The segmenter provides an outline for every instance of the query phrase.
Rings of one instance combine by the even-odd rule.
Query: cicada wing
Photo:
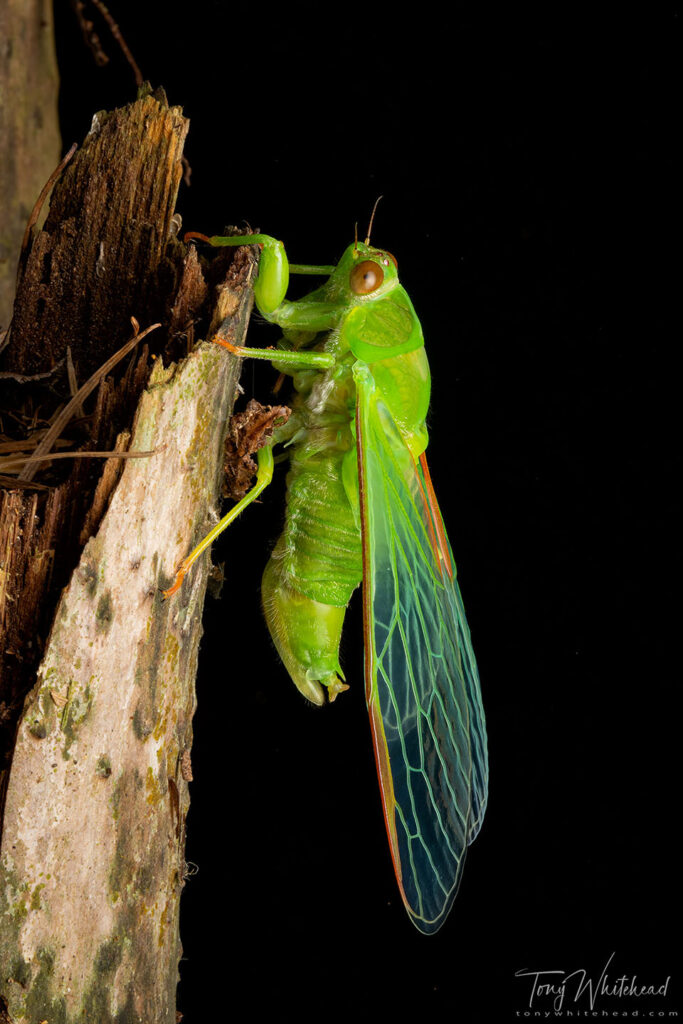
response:
[[[448,580],[444,580],[445,595],[450,605],[455,629],[455,636],[468,702],[472,765],[472,801],[468,845],[476,838],[482,824],[488,797],[488,757],[486,728],[478,670],[459,586],[457,581],[455,563],[432,484],[424,452],[420,457],[418,471],[433,527],[440,563],[445,569]]]
[[[485,727],[478,676],[452,556],[424,459],[417,465],[366,367],[357,369],[357,431],[362,528],[366,692],[386,824],[398,883],[407,909],[416,927],[427,934],[436,931],[445,920],[458,888],[467,846],[478,830],[485,809],[488,774]]]

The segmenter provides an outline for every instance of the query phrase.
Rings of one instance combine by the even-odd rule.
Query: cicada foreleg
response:
[[[261,250],[258,273],[253,287],[255,302],[260,313],[269,321],[281,326],[316,331],[328,330],[335,326],[339,316],[339,306],[332,303],[316,302],[306,303],[285,301],[290,274],[329,276],[334,270],[334,266],[319,266],[295,264],[290,265],[282,242],[268,235],[260,234],[229,236],[207,236],[197,232],[190,232],[185,234],[185,240],[196,238],[216,247],[224,247],[246,245],[258,245]]]

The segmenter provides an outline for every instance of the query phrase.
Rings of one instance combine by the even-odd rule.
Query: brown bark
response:
[[[3,0],[0,6],[0,333],[9,325],[14,297],[17,263],[22,239],[28,217],[44,183],[59,160],[60,142],[57,108],[58,77],[54,44],[52,0]]]
[[[251,309],[252,250],[224,251],[213,264],[209,284],[193,249],[188,254],[170,234],[187,121],[160,93],[101,117],[55,188],[44,230],[36,237],[21,272],[11,338],[0,383],[11,388],[19,420],[37,421],[37,408],[61,388],[68,398],[67,345],[80,383],[131,336],[130,316],[163,325],[147,339],[159,356],[148,381],[148,353],[133,354],[125,371],[102,380],[91,411],[76,429],[75,441],[84,449],[112,450],[155,451],[153,456],[125,461],[78,459],[66,479],[54,480],[61,462],[35,478],[47,490],[8,490],[0,518],[0,626],[5,648],[1,682],[6,741],[17,731],[7,789],[0,866],[0,1007],[14,1023],[41,1020],[175,1022],[175,992],[179,957],[178,908],[184,873],[184,822],[187,809],[195,672],[209,559],[200,559],[174,600],[162,601],[160,590],[171,583],[175,566],[207,528],[209,511],[219,497],[226,425],[236,390],[236,362],[217,346],[202,343],[185,358],[198,317],[241,342]],[[44,652],[40,637],[50,631]]]

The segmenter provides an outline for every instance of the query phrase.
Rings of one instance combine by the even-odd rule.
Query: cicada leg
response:
[[[199,557],[241,512],[259,496],[272,480],[274,463],[272,447],[268,445],[260,449],[257,456],[258,464],[257,480],[254,486],[213,528],[183,561],[178,569],[173,585],[163,592],[164,599],[171,597],[178,591],[188,570]]]
[[[290,265],[282,242],[265,234],[226,236],[207,236],[197,232],[187,232],[184,240],[199,239],[215,247],[226,247],[246,245],[258,245],[261,250],[258,273],[253,287],[255,302],[260,312],[268,321],[279,324],[282,328],[291,327],[319,331],[331,329],[337,325],[341,308],[337,303],[306,303],[285,301],[290,274],[328,276],[335,270],[334,266]]]
[[[209,237],[198,232],[189,232],[184,235],[186,241],[196,238],[206,242],[215,247],[228,247],[246,245],[258,245],[261,250],[259,274],[254,284],[254,295],[259,310],[266,316],[273,312],[281,303],[287,291],[289,279],[289,264],[282,242],[270,236],[263,234],[228,236],[213,236]]]

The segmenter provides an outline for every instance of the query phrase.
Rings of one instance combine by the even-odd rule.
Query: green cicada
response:
[[[295,392],[290,420],[272,435],[289,453],[286,523],[263,574],[263,607],[272,639],[294,683],[306,698],[319,706],[347,688],[339,662],[339,644],[346,608],[354,589],[363,582],[366,696],[387,831],[399,889],[412,922],[424,933],[436,932],[446,918],[459,884],[466,850],[481,826],[487,799],[488,773],[486,734],[478,674],[450,547],[425,460],[430,375],[420,322],[398,277],[396,260],[390,253],[364,242],[351,244],[335,267],[290,266],[282,243],[266,235],[201,238],[216,246],[258,244],[263,248],[253,295],[263,317],[283,329],[278,349],[236,348],[223,339],[215,338],[238,356],[269,360],[278,371],[292,376]],[[178,588],[187,569],[214,539],[271,481],[274,463],[272,445],[259,450],[257,484],[185,559],[167,596]],[[298,301],[285,300],[290,272],[324,275],[325,283]]]

